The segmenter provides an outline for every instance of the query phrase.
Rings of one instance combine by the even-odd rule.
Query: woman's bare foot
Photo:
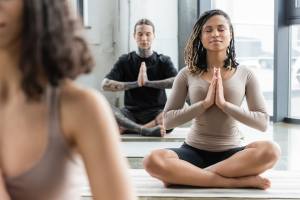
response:
[[[235,178],[233,178],[237,180],[237,181],[235,185],[232,187],[246,187],[262,189],[264,190],[269,188],[271,185],[271,183],[269,179],[263,177],[256,175],[258,176],[251,176]]]
[[[234,178],[229,178],[233,180],[233,183],[224,187],[227,188],[254,188],[266,190],[267,189],[271,186],[271,182],[266,178],[264,178],[260,176],[250,176],[246,177]],[[165,188],[172,186],[173,185],[167,182],[163,181],[162,182]],[[221,185],[220,188],[224,188]],[[214,188],[216,187],[212,186],[210,186]],[[202,187],[207,187],[205,186],[204,186]]]
[[[163,184],[165,188],[167,188],[171,186],[172,184],[162,181]]]

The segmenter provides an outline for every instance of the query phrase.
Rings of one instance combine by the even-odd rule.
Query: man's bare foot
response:
[[[163,137],[165,135],[166,131],[164,127],[160,125],[152,128],[148,128],[144,127],[141,129],[141,135],[146,136],[159,137]]]
[[[156,125],[154,120],[153,120],[149,122],[148,123],[143,125],[143,128],[152,128],[156,126],[158,125]]]
[[[234,178],[238,180],[237,185],[234,185],[234,187],[246,187],[262,189],[264,190],[269,188],[271,185],[271,183],[269,179],[259,176],[248,176],[246,177]]]
[[[125,132],[126,129],[120,126],[119,127],[119,131],[121,135]]]
[[[143,125],[143,127],[150,128],[160,125],[164,125],[163,124],[162,112],[158,114],[155,118],[155,119]]]
[[[162,125],[163,123],[163,112],[162,112],[156,116],[155,121],[157,124]]]

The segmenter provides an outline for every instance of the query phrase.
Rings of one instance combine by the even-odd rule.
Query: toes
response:
[[[163,184],[165,188],[171,187],[169,186],[172,185],[164,181],[162,181]]]
[[[162,138],[166,133],[166,132],[165,128],[161,125],[160,126],[160,130]]]
[[[264,179],[264,184],[266,188],[265,189],[269,188],[271,185],[271,184],[270,180],[269,180],[265,178]]]

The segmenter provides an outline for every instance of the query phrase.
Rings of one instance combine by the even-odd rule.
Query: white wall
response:
[[[116,5],[117,7],[116,1],[96,0],[85,0],[88,4],[87,8],[88,12],[88,20],[86,25],[90,26],[90,29],[85,29],[85,33],[91,49],[94,56],[95,62],[95,67],[91,73],[87,75],[83,75],[78,78],[77,81],[80,84],[100,90],[101,82],[106,74],[112,66],[115,61],[114,33],[114,29],[116,16]],[[104,93],[110,102],[114,101],[115,94],[111,93]]]
[[[118,0],[118,8],[116,24],[115,28],[116,32],[115,35],[116,47],[115,51],[116,59],[122,54],[126,53],[137,49],[136,43],[133,38],[134,26],[137,21],[142,18],[148,18],[154,23],[156,32],[155,31],[156,37],[153,44],[153,50],[166,55],[170,56],[176,68],[178,68],[178,15],[177,0],[126,0]],[[118,93],[117,96],[121,105],[123,104],[123,93]]]
[[[137,20],[141,18],[149,18],[155,24],[156,32],[156,38],[153,45],[153,49],[159,53],[162,53],[170,56],[176,68],[178,64],[178,30],[177,24],[178,19],[177,12],[177,0],[112,0],[108,1],[104,0],[85,0],[88,4],[88,24],[86,24],[92,28],[85,30],[87,38],[95,58],[96,65],[92,73],[88,75],[83,75],[76,81],[81,84],[100,90],[101,84],[104,77],[110,70],[120,55],[136,49],[136,44],[133,39],[133,27]],[[102,92],[108,99],[111,103],[115,103],[116,99],[119,98],[122,105],[122,93]]]
[[[178,64],[178,17],[177,0],[130,0],[130,46],[130,50],[136,50],[136,43],[133,38],[132,34],[134,30],[134,26],[137,21],[142,18],[148,18],[154,23],[156,32],[155,31],[156,37],[153,44],[153,50],[157,51],[158,53],[162,53],[166,55],[170,56],[176,68]]]

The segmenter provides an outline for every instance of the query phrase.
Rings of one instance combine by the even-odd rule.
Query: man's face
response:
[[[155,36],[154,35],[152,26],[143,24],[145,25],[137,25],[136,28],[134,35],[134,39],[135,39],[139,48],[143,49],[147,49],[151,48],[151,46]]]

